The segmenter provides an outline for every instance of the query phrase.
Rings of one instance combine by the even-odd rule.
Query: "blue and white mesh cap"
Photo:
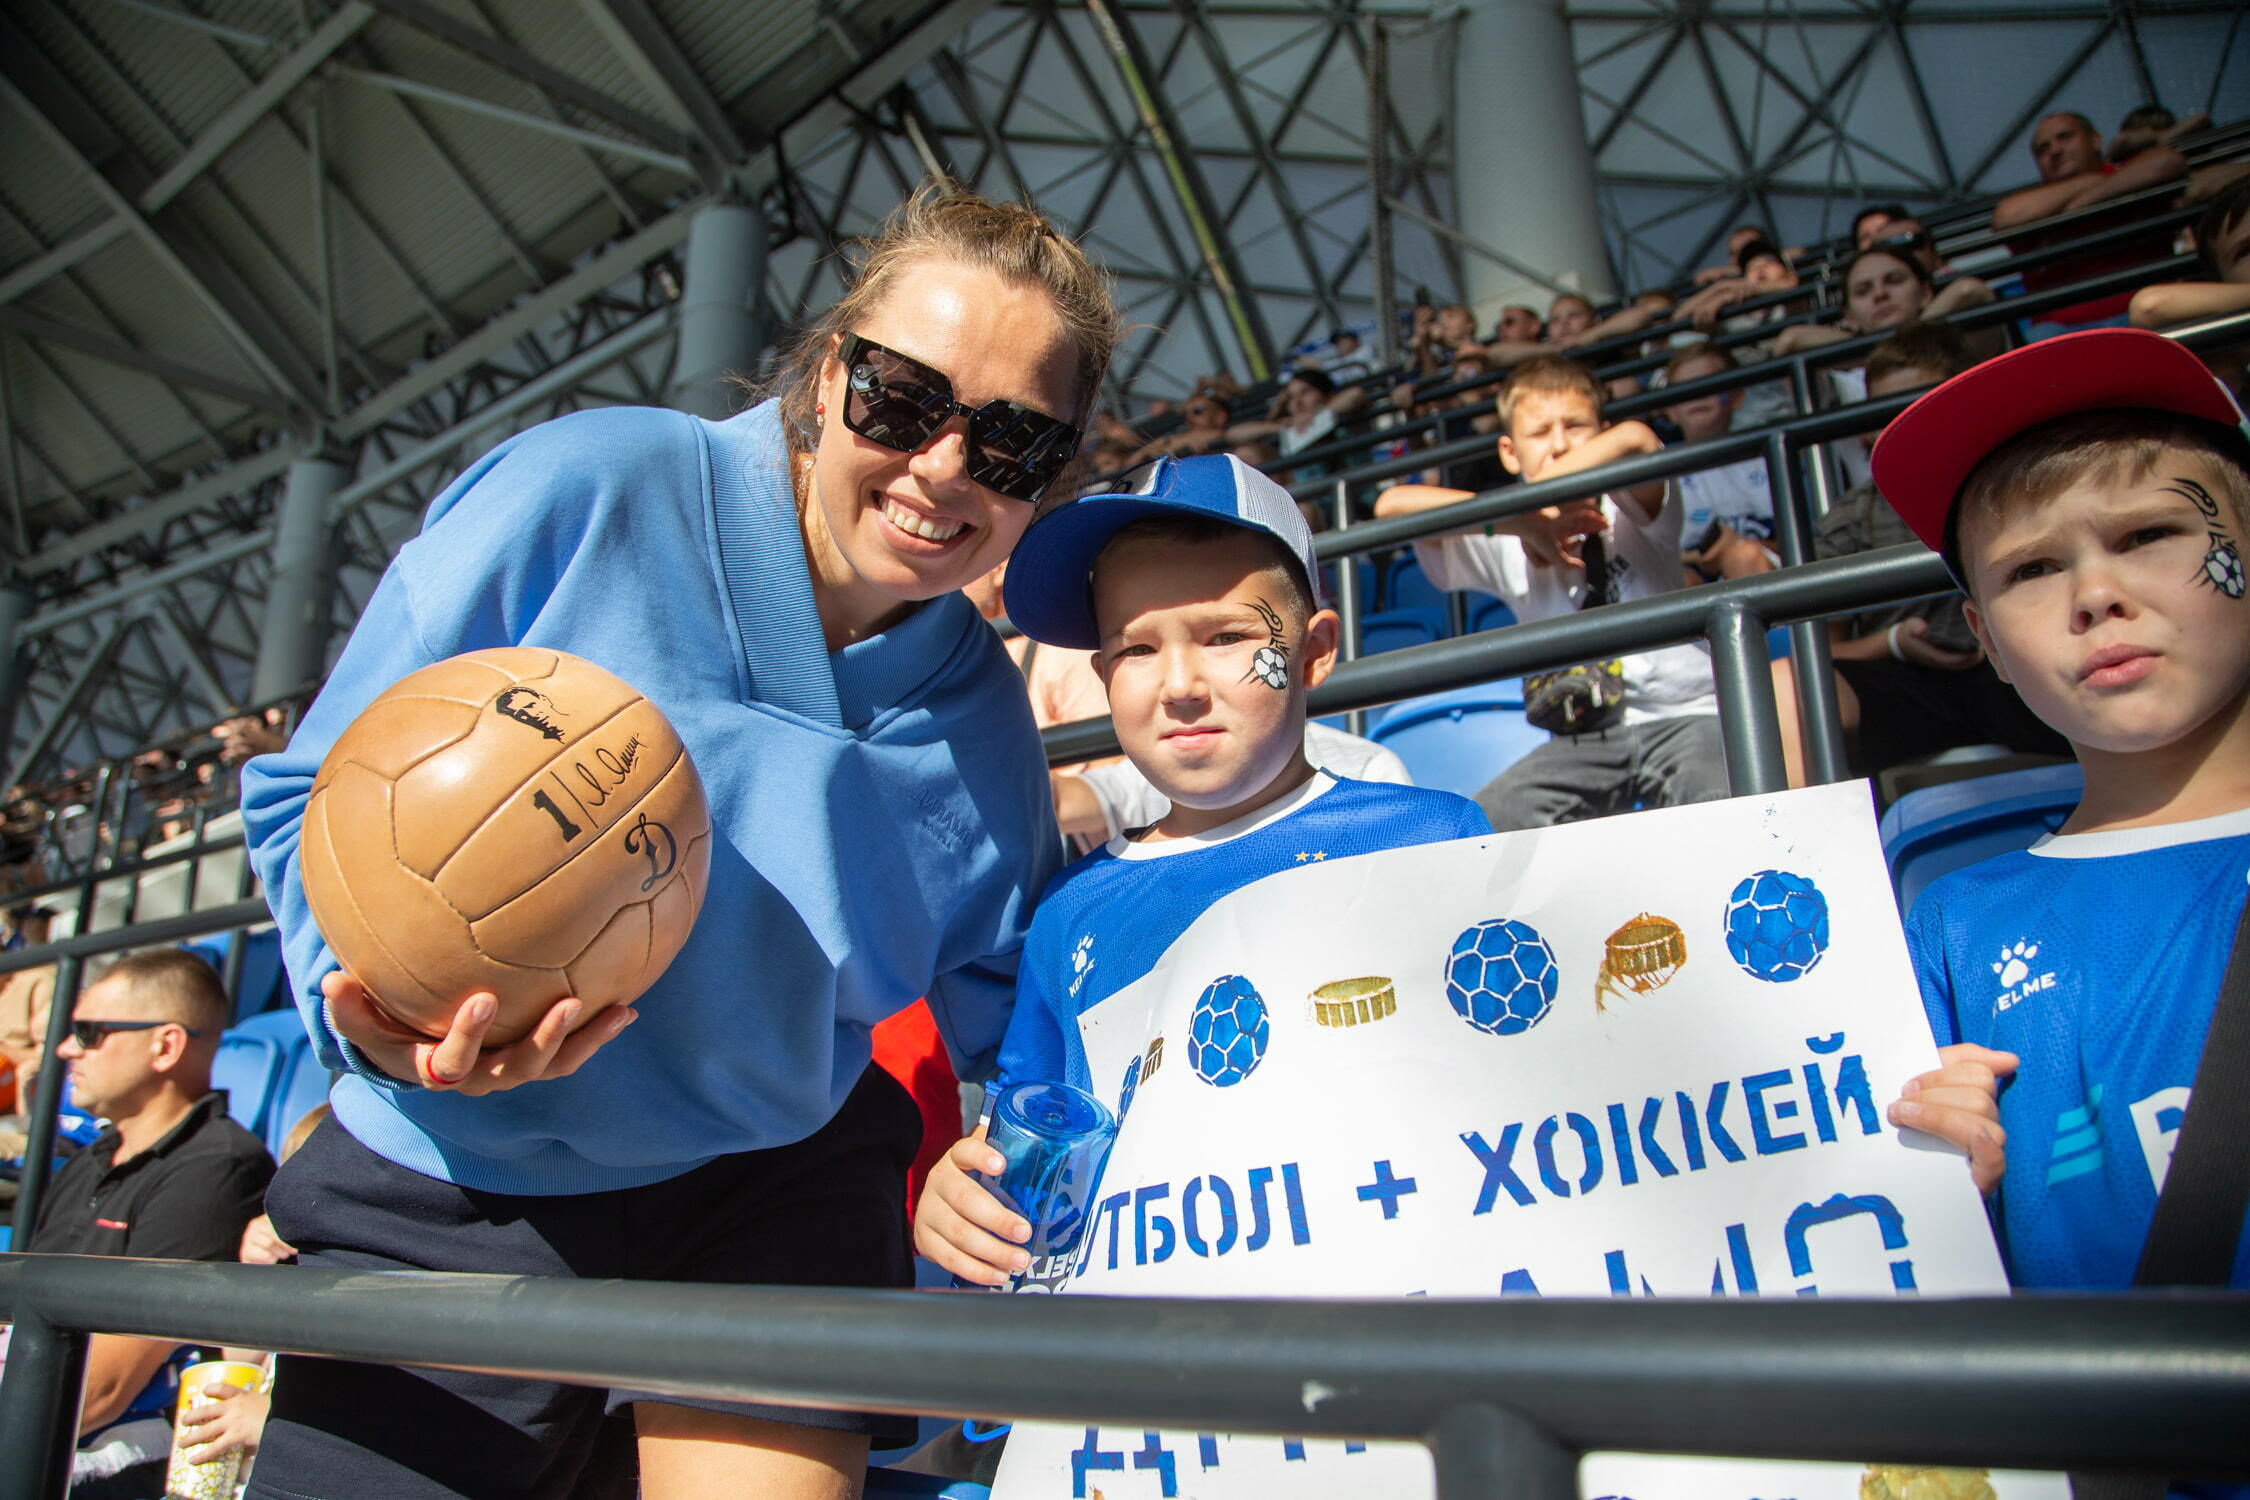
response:
[[[1058,647],[1093,650],[1100,644],[1090,593],[1093,564],[1106,543],[1123,527],[1150,516],[1183,514],[1209,517],[1276,537],[1297,561],[1317,602],[1319,586],[1311,532],[1288,489],[1229,454],[1162,459],[1128,476],[1128,488],[1080,497],[1054,508],[1031,525],[1012,554],[1003,587],[1008,620],[1033,640]]]

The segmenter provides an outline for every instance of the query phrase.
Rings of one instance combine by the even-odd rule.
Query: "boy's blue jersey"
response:
[[[1906,932],[1938,1043],[1968,1042],[2018,1054],[2020,1069],[1999,1096],[2007,1162],[1998,1203],[2002,1247],[2015,1284],[2026,1287],[2119,1289],[2130,1286],[2208,1031],[2250,877],[2250,810],[2168,827],[2057,837],[2030,850],[1988,860],[1932,883],[1914,907]],[[2238,1245],[2231,1285],[2250,1289],[2250,1245]]]
[[[1095,1087],[1089,1077],[1077,1017],[1146,974],[1182,933],[1216,901],[1255,881],[1289,868],[1374,851],[1490,834],[1490,824],[1475,803],[1454,794],[1430,789],[1340,779],[1319,771],[1305,786],[1241,821],[1193,838],[1145,846],[1114,841],[1067,868],[1051,881],[1036,909],[1019,968],[1016,1007],[999,1055],[1003,1081],[1064,1081],[1117,1105],[1113,1090]]]

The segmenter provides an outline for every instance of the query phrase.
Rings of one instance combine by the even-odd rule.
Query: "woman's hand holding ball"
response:
[[[569,1076],[638,1017],[630,1006],[613,1006],[574,1032],[583,1007],[576,998],[558,1000],[525,1037],[511,1044],[485,1051],[482,1042],[497,1010],[492,995],[472,995],[455,1013],[443,1038],[416,1037],[379,1012],[364,986],[343,971],[335,971],[321,982],[331,1025],[383,1073],[433,1089],[481,1096],[533,1082]]]

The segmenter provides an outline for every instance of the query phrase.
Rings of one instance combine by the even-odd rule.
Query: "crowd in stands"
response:
[[[1160,455],[1230,452],[1295,486],[1316,530],[1331,523],[1334,501],[1304,491],[1350,469],[1444,447],[1447,457],[1424,472],[1354,487],[1354,515],[1389,516],[1436,508],[1552,470],[1510,458],[1512,392],[1558,380],[1555,359],[1589,356],[1596,460],[1709,440],[1799,415],[1790,363],[1808,360],[1812,402],[1831,409],[1912,390],[2021,343],[2094,326],[2168,327],[2250,309],[2250,167],[2239,146],[2192,161],[2183,151],[2211,122],[2136,108],[2106,141],[2086,116],[2060,111],[2037,122],[2027,150],[2040,181],[1997,200],[1983,223],[1948,218],[1943,235],[1898,201],[1863,206],[1839,245],[1788,249],[1766,227],[1744,223],[1725,236],[1727,259],[1686,281],[1602,307],[1578,292],[1558,291],[1542,313],[1519,303],[1498,308],[1488,335],[1469,306],[1421,295],[1399,330],[1400,366],[1372,371],[1362,330],[1342,329],[1298,359],[1274,388],[1230,407],[1231,378],[1202,380],[1175,416],[1160,402],[1143,425],[1180,424],[1150,436],[1111,417],[1088,471],[1103,477]],[[1851,766],[1863,775],[1967,745],[2049,756],[2061,747],[2000,684],[1960,621],[1958,599],[1830,623]],[[1652,556],[1635,507],[1542,520],[1598,538],[1604,598],[1752,575],[1782,564],[1763,457],[1699,469],[1651,489],[1667,503],[1649,517],[1667,539]],[[1498,597],[1521,620],[1584,603],[1583,536],[1564,539],[1558,566],[1540,554],[1556,544],[1519,522],[1414,547],[1426,577],[1473,600]],[[1817,521],[1819,557],[1901,541],[1869,479],[1871,435],[1825,449],[1834,501]],[[1716,739],[1692,758],[1707,768],[1682,780],[1630,780],[1623,800],[1545,803],[1520,815],[1532,822],[1725,793]],[[2162,263],[2183,247],[2196,251],[2205,280],[2161,278],[2010,320],[1996,315],[2008,299]],[[1659,406],[1654,393],[1763,366],[1775,377]],[[1628,738],[1648,710],[1649,684],[1627,671],[1623,727],[1594,738]],[[2208,351],[2209,365],[2241,389],[2239,350]],[[2011,267],[2011,258],[2068,246],[2094,235],[2095,247]],[[1604,426],[1601,406],[1632,399],[1639,420]],[[1784,727],[1793,778],[1805,775],[1793,716]],[[1966,245],[1975,271],[1954,267],[1940,240]],[[1785,704],[1792,700],[1793,667],[1774,665]],[[1471,435],[1490,437],[1493,446],[1461,454]],[[1488,800],[1485,810],[1508,827],[1517,819]]]
[[[1082,855],[1039,906],[1000,1063],[1009,1079],[1087,1081],[1062,1037],[1082,1011],[1135,975],[1120,963],[1083,996],[1042,991],[1068,936],[1186,888],[1214,898],[1269,870],[1258,851],[1315,826],[1338,854],[1718,799],[1730,786],[1710,657],[1694,643],[1574,664],[1524,682],[1524,714],[1548,739],[1492,774],[1473,801],[1419,787],[1385,746],[1310,717],[1306,699],[1336,665],[1345,631],[1325,596],[1311,535],[1332,520],[1437,515],[1493,489],[1583,475],[1799,415],[1800,392],[1833,409],[1946,389],[1891,425],[1805,456],[1842,481],[1813,520],[1809,558],[1785,557],[1766,458],[1716,464],[1416,540],[1411,560],[1437,590],[1488,597],[1525,623],[1911,542],[1942,552],[1962,592],[1828,620],[1827,652],[1853,774],[1866,776],[1969,745],[2087,765],[2076,853],[1934,885],[1910,932],[1942,1065],[1908,1084],[1890,1117],[1960,1147],[1980,1190],[1999,1189],[2013,1275],[2027,1286],[2125,1286],[2154,1192],[2129,1162],[2101,1178],[2099,1198],[2069,1199],[2031,1147],[2102,1096],[2050,1036],[1957,994],[1949,977],[1989,965],[2001,908],[2037,898],[2075,923],[2042,942],[2085,947],[2129,882],[2155,880],[2197,927],[2152,967],[2106,980],[2166,1017],[2165,1044],[2119,1063],[2113,1098],[2156,1098],[2193,1073],[2250,834],[2238,777],[2199,740],[2213,718],[2236,751],[2250,667],[2239,544],[2250,524],[2250,449],[2210,430],[2217,405],[2169,366],[2171,414],[2117,415],[2096,393],[2037,422],[1970,434],[2016,344],[2109,325],[2159,329],[2250,310],[2250,161],[2190,161],[2201,121],[2136,109],[2107,142],[2083,115],[2048,115],[2030,141],[2040,184],[2000,199],[1980,234],[2004,256],[1958,272],[1923,219],[1897,202],[1868,205],[1839,246],[1788,250],[1761,225],[1731,232],[1726,264],[1607,308],[1574,291],[1498,309],[1488,337],[1469,306],[1419,303],[1399,331],[1400,364],[1380,369],[1359,330],[1344,329],[1260,390],[1214,373],[1178,401],[1092,424],[1081,489],[1042,508],[1012,558],[961,590],[987,620],[1017,625],[1008,645],[1041,728],[1112,715],[1124,753],[1051,772],[1057,823]],[[208,963],[172,951],[126,958],[83,990],[65,1049],[75,1103],[110,1124],[66,1164],[18,1248],[213,1260],[290,1258],[259,1205],[273,1166],[261,1144],[227,1122],[210,1066],[230,1005]],[[40,891],[103,855],[123,859],[178,838],[231,795],[231,771],[286,744],[293,714],[282,706],[221,722],[190,743],[149,748],[104,778],[82,771],[10,790],[0,813],[0,895]],[[171,1344],[100,1336],[89,1359],[78,1497],[150,1495],[173,1432],[161,1415]],[[2149,724],[2123,726],[2083,683],[2135,670],[2131,655],[2067,661],[2053,598],[2063,587],[2104,588],[2165,622],[2165,648],[2209,641]],[[1021,1226],[973,1178],[1000,1165],[973,1133],[930,1170],[914,1231],[921,1251],[957,1276],[997,1283],[1028,1266]],[[48,967],[0,976],[0,1084],[30,1098],[55,976]],[[2206,279],[2155,281],[2007,321],[2008,299],[2168,262],[2185,236]],[[1068,504],[1115,505],[1118,475],[1156,460],[1150,502],[1122,508],[1082,556],[1052,521]],[[192,1419],[203,1452],[255,1449],[264,1398],[251,1393]],[[1772,662],[1791,783],[1811,779],[1796,707],[1799,660]],[[1171,742],[1178,722],[1218,712],[1239,741],[1216,772]],[[46,943],[57,907],[22,899],[7,908],[6,947]],[[2159,453],[2181,503],[2114,520]],[[1377,459],[1398,462],[1338,500],[1317,486]],[[2241,347],[2202,356],[2221,383],[2243,391]],[[2192,547],[2209,588],[2157,585]],[[2104,242],[2012,272],[2007,262],[2093,235]]]

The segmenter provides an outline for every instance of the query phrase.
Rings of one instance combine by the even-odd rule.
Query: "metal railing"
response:
[[[1576,1500],[1575,1458],[1593,1449],[2250,1478],[2250,1296],[2224,1293],[1998,1299],[1207,1300],[800,1290],[0,1255],[0,1318],[16,1324],[0,1399],[0,1494],[29,1500],[65,1492],[88,1330],[807,1407],[1121,1427],[1155,1445],[1157,1428],[1424,1443],[1434,1452],[1439,1500]]]
[[[1338,526],[1314,538],[1321,562],[1344,559],[1726,464],[1763,459],[1774,506],[1781,570],[1358,659],[1358,571],[1347,564],[1337,570],[1336,604],[1343,621],[1344,661],[1309,701],[1315,714],[1355,711],[1406,697],[1701,638],[1710,643],[1731,791],[1740,796],[1783,786],[1777,710],[1762,636],[1768,625],[1789,624],[1809,778],[1819,783],[1843,779],[1846,765],[1823,618],[1951,591],[1954,586],[1936,555],[1914,545],[1812,563],[1813,494],[1827,482],[1817,463],[1800,480],[1797,459],[1806,449],[1883,427],[1915,398],[1906,393],[1628,459],[1554,480],[1512,485],[1417,515],[1352,524],[1348,499],[1353,488],[1482,452],[1491,440],[1476,438],[1363,467],[1293,491],[1301,498],[1331,499]],[[1050,765],[1068,764],[1118,752],[1113,726],[1105,717],[1051,727],[1042,734]],[[2165,335],[2199,350],[2250,338],[2250,312],[2167,330]],[[1811,361],[1850,347],[1834,345],[1788,357],[1791,377],[1805,395]],[[1739,385],[1747,372],[1739,370],[1682,385],[1672,398]],[[2050,294],[2074,300],[2081,283]]]
[[[731,1288],[0,1255],[0,1319],[15,1326],[0,1398],[0,1496],[57,1496],[67,1487],[88,1333],[95,1331],[829,1408],[1421,1442],[1434,1451],[1441,1500],[1509,1490],[1542,1500],[1575,1495],[1574,1457],[1598,1449],[2250,1477],[2250,1297],[2224,1293],[1947,1301],[1277,1301],[981,1297]],[[1319,539],[1320,556],[1335,559],[1725,462],[1763,457],[1773,484],[1784,570],[1347,662],[1311,699],[1322,713],[1699,637],[1710,642],[1733,789],[1764,792],[1782,785],[1778,722],[1762,637],[1769,622],[1794,622],[1815,776],[1833,780],[1842,764],[1818,618],[1949,590],[1937,558],[1913,545],[1809,564],[1810,510],[1793,461],[1806,447],[1877,427],[1908,402],[1904,395],[1476,497],[1444,510],[1338,530]],[[57,962],[48,1048],[61,1046],[86,958],[263,920],[263,903],[245,902],[1,955],[0,972]],[[64,1070],[50,1065],[40,1076],[19,1227],[35,1214]],[[1048,730],[1050,760],[1083,759],[1115,747],[1107,719]],[[2195,348],[2250,334],[2247,313],[2173,332]],[[1331,480],[1337,488],[1430,463],[1428,453]]]

